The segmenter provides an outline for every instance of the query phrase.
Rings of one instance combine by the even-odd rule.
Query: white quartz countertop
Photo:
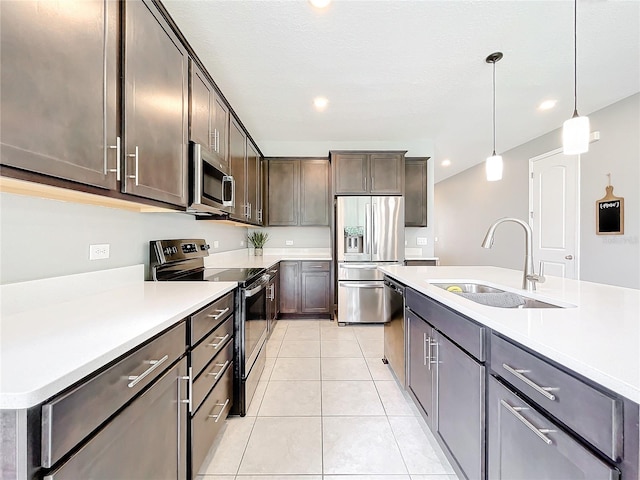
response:
[[[58,303],[50,301],[4,310],[0,323],[0,409],[20,409],[37,405],[167,328],[236,287],[235,282],[146,282],[138,281],[74,296],[70,295]],[[3,291],[3,302],[5,295],[17,295],[18,288],[11,288]],[[48,286],[33,282],[40,291]],[[27,293],[29,285],[21,285],[21,291]]]
[[[640,404],[640,290],[547,276],[546,282],[538,285],[536,293],[521,290],[523,272],[495,267],[454,266],[450,267],[419,267],[389,266],[379,268],[391,277],[478,322],[635,402]],[[481,283],[530,296],[545,301],[575,307],[544,309],[506,309],[482,305],[432,285],[439,282]]]
[[[227,252],[220,254],[214,254],[204,258],[205,267],[210,268],[269,268],[281,261],[294,261],[298,260],[309,261],[332,261],[331,252],[327,249],[265,249],[264,255],[260,256],[256,256],[252,254],[253,249],[245,249],[237,251]]]

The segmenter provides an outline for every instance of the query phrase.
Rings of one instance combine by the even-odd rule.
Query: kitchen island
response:
[[[640,379],[640,292],[631,289],[551,277],[534,292],[521,290],[522,272],[492,267],[393,267],[381,268],[386,275],[407,286],[405,316],[407,373],[407,390],[421,410],[427,423],[461,476],[468,478],[521,478],[575,478],[586,474],[588,478],[638,478],[638,458]],[[466,284],[480,284],[556,306],[551,308],[501,308],[480,304],[460,294]],[[455,285],[458,294],[445,289]]]

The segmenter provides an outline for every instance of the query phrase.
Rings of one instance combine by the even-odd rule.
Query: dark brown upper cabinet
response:
[[[93,0],[82,2],[82,15],[77,14],[78,5],[73,2],[0,2],[0,40],[2,47],[0,130],[0,163],[28,171],[116,191],[119,166],[120,139],[117,129],[118,108],[117,103],[118,69],[117,63],[119,24],[119,3]]]
[[[331,161],[333,173],[334,195],[400,195],[404,194],[405,174],[404,168],[405,162],[405,151],[363,152],[339,151],[331,151]]]
[[[125,2],[124,87],[125,110],[124,121],[124,155],[123,184],[125,192],[181,206],[186,206],[188,192],[187,149],[188,117],[188,57],[186,51],[165,20],[151,1]]]
[[[408,157],[405,161],[405,226],[412,227],[427,227],[427,182],[428,174],[427,170],[429,157],[415,158]]]
[[[216,92],[212,84],[192,59],[190,60],[190,140],[201,145],[203,149],[210,153],[217,162],[221,171],[229,172],[228,154],[229,110],[226,104]]]
[[[329,163],[327,159],[305,158],[270,158],[268,162],[268,226],[329,226],[330,201],[329,174]]]
[[[246,140],[247,163],[246,172],[246,201],[248,205],[248,221],[253,224],[258,225],[262,225],[262,220],[261,183],[261,157],[257,148],[248,137]]]
[[[246,173],[246,134],[234,117],[231,117],[230,121],[229,136],[229,150],[231,174],[233,176],[235,185],[234,205],[230,210],[230,216],[235,219],[244,221],[248,221],[248,205],[245,197],[246,193],[246,185],[245,181]]]

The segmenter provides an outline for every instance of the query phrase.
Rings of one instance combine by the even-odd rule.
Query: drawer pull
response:
[[[132,388],[161,365],[163,363],[168,359],[168,355],[166,355],[159,360],[152,360],[149,362],[151,366],[141,374],[137,376],[129,376],[127,379],[131,381],[128,385],[127,384],[128,388]]]
[[[514,407],[510,405],[504,400],[500,399],[501,404],[521,422],[547,444],[552,446],[553,441],[544,434],[549,433],[554,433],[557,431],[550,429],[538,429],[532,424],[523,416],[519,412],[519,411],[528,409],[524,407]]]
[[[217,415],[208,415],[208,418],[212,418],[216,419],[214,423],[217,423],[225,410],[230,401],[229,397],[225,402],[224,404],[216,403],[215,407],[216,406],[223,406]]]
[[[217,380],[222,373],[226,368],[229,363],[229,359],[223,364],[214,364],[218,367],[222,367],[216,372],[212,371],[208,373],[207,372],[207,376],[214,376],[214,380]]]
[[[209,343],[206,345],[217,349],[219,346],[225,342],[228,337],[229,339],[230,334],[226,334],[224,337],[220,337],[218,336],[213,338],[215,338],[221,340],[217,343]]]
[[[230,310],[230,307],[228,307],[223,310],[217,309],[214,311],[219,312],[217,315],[209,314],[206,316],[209,317],[215,319],[213,320],[217,320],[220,318],[227,312]]]
[[[528,370],[521,370],[515,369],[503,362],[502,367],[512,374],[532,388],[550,400],[555,401],[556,397],[548,390],[556,390],[551,387],[542,387],[538,385],[522,374],[528,372]]]

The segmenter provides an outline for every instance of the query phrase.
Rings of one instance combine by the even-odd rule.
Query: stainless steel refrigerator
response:
[[[394,264],[402,264],[404,260],[404,198],[400,196],[341,196],[336,198],[336,246],[338,266],[338,323],[383,323],[385,319],[383,274],[377,270],[377,265]]]

